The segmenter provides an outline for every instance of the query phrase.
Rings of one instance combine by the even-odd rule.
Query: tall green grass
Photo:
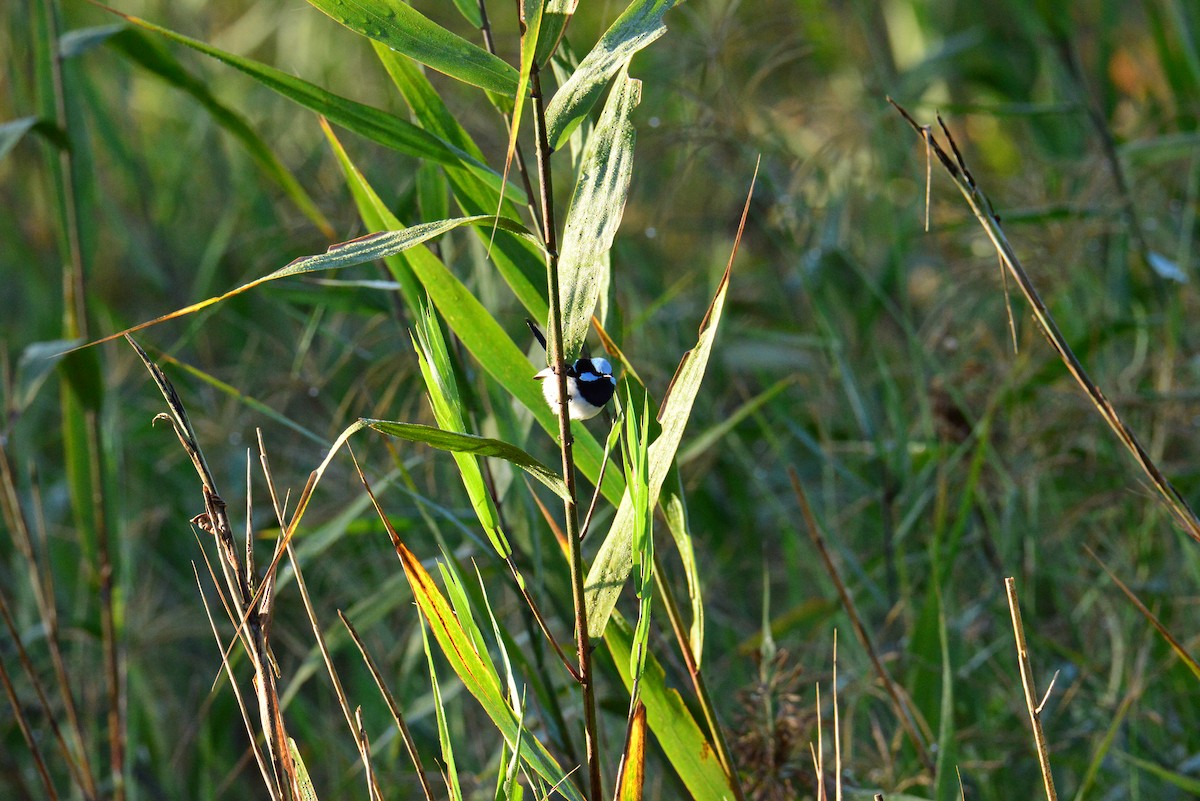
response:
[[[0,430],[0,594],[13,622],[0,638],[0,660],[17,702],[4,707],[0,774],[5,798],[271,797],[304,768],[316,798],[423,795],[412,752],[434,797],[541,797],[556,781],[564,798],[633,793],[637,747],[642,732],[647,797],[732,797],[729,769],[748,798],[811,797],[819,683],[830,795],[831,630],[839,629],[837,684],[846,794],[959,798],[1013,799],[1043,792],[1002,583],[1014,575],[1038,693],[1058,674],[1040,714],[1059,797],[1188,798],[1197,795],[1193,592],[1199,578],[1194,547],[1048,344],[960,196],[933,163],[926,234],[926,148],[883,98],[890,94],[922,125],[941,113],[1060,336],[1185,503],[1196,503],[1194,283],[1200,154],[1200,17],[1188,3],[956,6],[928,3],[723,3],[582,5],[550,64],[562,13],[527,2],[526,49],[511,6],[486,8],[498,55],[488,57],[475,4],[416,4],[428,22],[354,18],[365,5],[240,3],[123,5],[140,23],[85,4],[41,1],[4,7],[0,104],[0,262],[5,419]],[[527,316],[562,334],[568,362],[584,341],[619,365],[621,411],[572,427],[575,493],[563,479],[562,429],[531,375],[547,363],[524,325]],[[289,274],[133,334],[176,392],[237,539],[222,552],[201,525],[217,516],[169,423],[149,424],[167,408],[139,356],[123,341],[53,355],[270,276],[288,265]],[[236,635],[215,591],[244,586],[243,614],[274,564],[269,636],[227,649]],[[273,769],[250,676],[267,645],[278,668],[279,717],[295,749],[276,743]],[[551,323],[539,159],[548,165],[564,319]],[[638,459],[658,509],[652,542],[631,534],[640,515],[622,493]],[[625,74],[587,59],[623,28],[646,33]],[[254,570],[233,581],[211,575],[242,561],[247,503],[253,511]],[[820,560],[788,470],[806,496],[833,569]],[[603,486],[571,572],[572,520],[584,522],[596,482]],[[736,258],[726,274],[755,163],[762,160]],[[580,643],[589,659],[594,724],[579,683]],[[536,103],[513,101],[534,83],[543,89],[546,148]],[[650,419],[645,443],[610,438]],[[592,638],[576,639],[581,608]]]

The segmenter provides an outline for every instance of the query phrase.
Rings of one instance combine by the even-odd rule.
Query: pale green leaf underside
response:
[[[601,290],[607,283],[608,261],[606,257],[621,222],[632,174],[635,134],[629,116],[640,100],[640,81],[631,79],[622,71],[609,97],[599,122],[588,141],[564,229],[559,270],[565,359],[570,362],[577,358],[582,349]]]

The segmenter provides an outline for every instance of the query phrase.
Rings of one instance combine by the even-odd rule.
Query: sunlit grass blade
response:
[[[422,642],[427,662],[434,709],[449,795],[453,801],[462,801],[463,797],[454,754],[453,739],[450,735],[445,706],[442,699],[440,685],[425,623],[422,619],[421,628]]]
[[[654,578],[653,506],[651,502],[648,465],[649,436],[648,429],[648,399],[643,395],[643,407],[639,415],[631,398],[627,393],[625,408],[625,428],[621,443],[628,493],[633,508],[631,546],[633,568],[636,572],[636,593],[639,600],[638,618],[634,633],[629,671],[633,678],[633,703],[637,704],[639,687],[649,646],[649,629]]]
[[[692,798],[698,801],[717,801],[733,798],[734,794],[711,744],[677,691],[667,686],[664,670],[652,653],[647,658],[641,684],[640,698],[646,709],[647,722],[673,770],[678,774]],[[615,613],[605,631],[604,638],[626,689],[632,691],[633,678],[628,669],[632,648],[632,630],[619,613]]]
[[[298,801],[318,801],[318,795],[294,739],[288,737],[288,746],[296,773],[296,787],[298,791]]]
[[[75,51],[96,45],[99,38],[132,62],[191,96],[207,110],[215,122],[241,143],[265,176],[280,187],[288,198],[316,225],[328,240],[335,237],[332,226],[300,183],[269,146],[246,121],[243,116],[218,100],[209,89],[209,83],[189,73],[167,48],[140,31],[120,24],[73,31],[63,38],[61,50],[65,59],[79,54]]]
[[[453,369],[440,326],[432,310],[426,309],[426,313],[417,319],[415,327],[417,340],[414,344],[422,374],[438,425],[444,430],[455,431],[465,430],[466,424],[462,410],[462,401],[455,379]],[[453,456],[477,517],[497,553],[504,559],[510,556],[511,548],[500,526],[499,516],[476,457],[455,451]]]
[[[443,164],[465,166],[462,155],[428,132],[401,118],[376,108],[341,97],[309,82],[262,63],[233,54],[141,19],[112,9],[107,9],[135,26],[159,34],[214,58],[245,73],[272,90],[327,118],[334,123],[386,147],[420,158],[427,158]]]
[[[560,249],[559,275],[562,313],[564,358],[570,363],[579,356],[603,287],[608,284],[609,263],[607,256],[621,222],[631,179],[636,135],[630,120],[631,113],[640,101],[641,82],[629,78],[627,72],[622,70],[606,103],[599,122],[589,138],[578,173],[580,177],[576,185],[566,219]]]
[[[545,65],[556,51],[580,0],[545,0],[542,13],[543,17],[535,60],[540,67]]]
[[[437,24],[400,0],[308,0],[312,5],[346,27],[383,44],[457,80],[509,97],[515,96],[518,82],[517,71],[504,61]]]
[[[663,35],[667,30],[661,19],[674,4],[674,0],[634,0],[608,30],[555,94],[547,109],[547,135],[552,149],[558,149],[596,103],[612,79],[639,51]]]
[[[656,504],[665,479],[672,465],[707,367],[721,319],[733,264],[749,210],[753,187],[752,181],[731,255],[710,307],[701,325],[697,345],[683,357],[660,408],[659,419],[662,431],[649,450],[649,473],[650,505]],[[609,533],[596,556],[587,577],[588,621],[589,634],[593,637],[601,637],[632,566],[631,544],[634,521],[633,504],[628,491],[622,499]]]
[[[423,127],[482,162],[483,156],[478,147],[445,105],[425,74],[408,59],[377,44],[376,52],[393,82]],[[487,245],[493,264],[533,319],[547,320],[548,305],[545,299],[544,256],[536,243],[498,231],[478,229],[477,236]],[[516,217],[517,213],[510,203],[500,204],[500,178],[458,168],[447,167],[446,177],[459,208],[467,215],[496,213],[498,208],[501,216]],[[505,183],[505,198],[513,203],[527,204],[529,199],[525,192],[512,183]]]
[[[388,531],[420,610],[445,656],[466,688],[477,700],[511,747],[518,747],[522,759],[532,770],[548,782],[557,785],[560,792],[571,801],[584,801],[574,785],[563,781],[566,774],[537,739],[527,734],[522,738],[523,725],[503,698],[499,677],[480,657],[473,643],[430,575],[416,557],[402,542],[372,493],[376,511]],[[369,490],[365,476],[360,476]]]
[[[646,715],[645,706],[638,701],[628,722],[625,747],[618,775],[616,798],[620,801],[642,801],[645,775]]]

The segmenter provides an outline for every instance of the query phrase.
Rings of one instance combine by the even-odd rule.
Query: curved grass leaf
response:
[[[509,219],[482,215],[427,223],[408,228],[371,234],[331,246],[325,253],[296,259],[278,270],[226,292],[94,341],[88,345],[100,344],[157,324],[193,313],[276,279],[347,267],[395,255],[461,226],[486,223],[498,225],[502,229],[530,237],[522,226]]]
[[[458,80],[511,98],[516,95],[518,80],[517,71],[504,61],[437,24],[400,0],[309,0],[310,4],[348,28],[406,55],[421,63]]]
[[[566,774],[541,743],[527,732],[503,696],[500,680],[494,668],[484,661],[432,577],[417,558],[402,542],[372,493],[371,497],[378,515],[388,531],[418,605],[442,651],[467,690],[473,695],[499,730],[508,744],[519,752],[522,759],[534,772],[553,785],[570,801],[583,801],[582,795],[566,778]]]
[[[566,500],[570,495],[561,477],[548,467],[535,459],[523,450],[509,443],[494,439],[444,430],[425,425],[378,420],[363,419],[355,424],[358,428],[366,427],[397,438],[422,443],[441,450],[503,459],[521,468]]]
[[[599,122],[588,141],[579,171],[579,176],[567,216],[561,246],[560,276],[564,358],[569,362],[575,361],[581,352],[602,287],[608,284],[609,263],[607,256],[622,218],[632,174],[635,132],[628,116],[640,101],[641,81],[630,79],[623,69],[608,99]]]
[[[752,182],[731,256],[708,311],[701,325],[697,345],[684,356],[668,389],[659,413],[662,431],[649,450],[649,502],[651,506],[657,504],[662,487],[671,468],[709,360],[725,302],[733,262],[745,223],[753,188]],[[587,599],[589,635],[593,637],[602,637],[617,599],[632,568],[632,542],[636,515],[632,499],[628,490],[623,497],[609,532],[589,570],[585,590]]]
[[[212,57],[249,75],[262,84],[301,105],[324,116],[336,124],[389,148],[420,158],[426,158],[446,165],[467,166],[461,154],[425,130],[401,118],[378,109],[334,94],[313,84],[261,63],[225,51],[136,17],[106,9],[140,28],[157,33]]]
[[[4,158],[26,134],[32,131],[39,134],[60,149],[66,149],[69,145],[66,136],[57,126],[52,123],[34,116],[26,116],[0,124],[0,159]]]
[[[664,34],[667,30],[662,21],[664,15],[674,4],[674,0],[634,0],[614,23],[555,94],[547,110],[547,135],[552,149],[558,149],[565,137],[569,136],[596,103],[613,76],[626,66],[635,54]]]
[[[627,726],[626,744],[618,776],[617,789],[617,800],[622,801],[642,801],[645,772],[646,713],[644,705],[638,702]]]
[[[565,33],[567,27],[578,5],[579,0],[545,0],[542,13],[543,16],[536,55],[536,62],[540,67],[545,65],[555,53]]]
[[[441,329],[431,309],[427,309],[415,322],[416,338],[414,345],[422,374],[438,425],[443,430],[461,430],[467,427],[462,414],[462,403]],[[459,473],[478,519],[493,547],[502,558],[508,558],[512,551],[500,525],[500,518],[478,462],[474,456],[454,451],[453,456],[458,467]]]
[[[414,114],[428,130],[479,161],[484,157],[474,142],[446,107],[428,79],[411,61],[377,44],[377,55]],[[544,320],[548,318],[548,305],[545,298],[545,267],[541,249],[534,243],[499,232],[477,229],[477,236],[488,245],[493,262],[505,281],[533,319]],[[499,207],[503,216],[517,216],[510,204],[500,205],[500,184],[491,182],[492,173],[485,175],[448,166],[445,172],[456,202],[464,215],[491,214]],[[525,193],[512,184],[505,184],[505,197],[516,203],[527,203]]]

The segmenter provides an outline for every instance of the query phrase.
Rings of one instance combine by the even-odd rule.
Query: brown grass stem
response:
[[[1004,580],[1006,594],[1013,626],[1018,659],[1026,706],[1029,714],[1047,801],[1058,801],[1050,766],[1046,741],[1040,717],[1041,703],[1036,695],[1035,684],[1019,607],[1014,578],[1010,577]]]
[[[565,532],[568,548],[576,629],[578,680],[582,693],[585,735],[585,752],[589,781],[589,798],[595,801],[603,798],[598,738],[599,734],[591,665],[591,646],[588,631],[585,589],[585,568],[582,560],[573,443],[567,398],[558,266],[559,255],[554,215],[551,152],[546,133],[545,99],[542,93],[539,68],[535,62],[531,72],[531,93],[536,140],[538,174],[541,193],[541,220],[547,261],[549,316],[548,356],[557,384],[559,402],[559,442],[562,456],[563,476],[569,495],[564,501]]]
[[[426,777],[420,756],[402,713],[392,693],[385,683],[379,670],[357,631],[344,613],[339,610],[338,615],[358,649],[381,694],[405,745],[406,750],[413,764],[423,791],[426,801],[433,801],[434,795]]]
[[[938,121],[953,156],[949,155],[929,129],[918,124],[906,110],[889,98],[887,99],[930,147],[964,198],[995,249],[1009,274],[1013,277],[1030,306],[1035,319],[1057,354],[1102,418],[1144,471],[1171,515],[1189,536],[1200,543],[1200,520],[1182,495],[1165,476],[1130,428],[1125,424],[1099,387],[1090,377],[1062,334],[1002,230],[999,218],[992,210],[990,203],[977,186],[951,134],[939,116]]]
[[[88,758],[84,737],[60,644],[52,572],[39,563],[28,526],[21,506],[20,497],[2,436],[0,438],[0,506],[14,546],[27,564],[35,601],[45,632],[45,638],[74,748],[69,748],[61,733],[55,716],[47,715],[53,734],[60,742],[60,748],[69,771],[86,799],[98,798],[95,780]],[[41,695],[41,685],[36,679],[36,673],[32,673],[35,689]],[[10,630],[17,645],[22,647],[14,628],[10,625]],[[50,707],[42,697],[43,708],[48,712]],[[6,621],[9,613],[5,610]],[[35,505],[40,506],[35,497]]]
[[[217,491],[215,481],[204,457],[182,400],[161,369],[132,338],[126,335],[127,340],[147,368],[167,403],[169,413],[157,416],[169,421],[200,479],[205,512],[193,519],[193,523],[212,536],[220,557],[218,561],[229,593],[227,612],[241,638],[253,667],[252,684],[258,700],[260,724],[276,775],[287,778],[287,788],[298,795],[298,783],[279,700],[275,662],[269,643],[270,578],[278,561],[280,545],[276,545],[276,556],[267,572],[268,580],[255,587],[253,578],[239,554],[228,515],[226,504]]]
[[[794,468],[789,468],[789,473],[794,491],[810,538],[817,549],[827,573],[834,584],[844,609],[849,617],[857,638],[866,652],[879,679],[892,703],[894,711],[902,727],[908,736],[922,764],[932,775],[936,769],[924,740],[917,728],[914,716],[901,690],[885,668],[857,610],[856,606],[832,558],[811,510],[805,491]]]

